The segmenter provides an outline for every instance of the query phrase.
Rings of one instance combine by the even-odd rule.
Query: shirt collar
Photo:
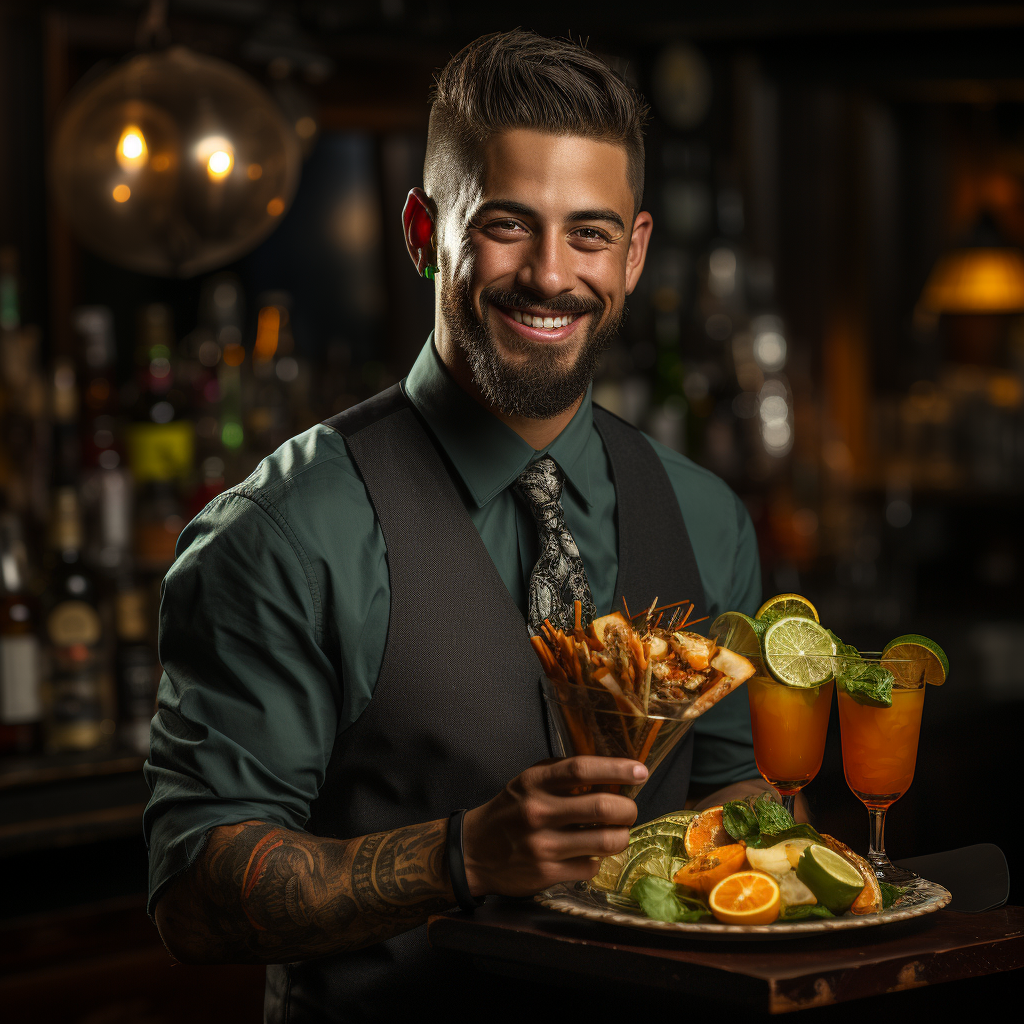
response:
[[[544,450],[536,451],[514,431],[471,397],[456,383],[434,347],[432,331],[403,384],[404,390],[445,452],[479,509],[513,483],[529,463],[545,454],[550,454],[562,470],[567,480],[589,508],[591,502],[590,462],[585,456],[587,445],[594,435],[590,386],[576,413],[556,439]]]

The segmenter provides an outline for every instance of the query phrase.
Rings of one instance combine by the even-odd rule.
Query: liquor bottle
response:
[[[88,750],[101,746],[112,738],[114,731],[112,692],[97,581],[83,560],[83,532],[77,491],[73,485],[55,488],[50,541],[50,569],[45,601],[44,637],[49,664],[45,690],[46,726],[46,749],[51,752]]]
[[[17,251],[12,247],[3,247],[0,251],[0,425],[3,442],[0,446],[0,481],[10,509],[22,516],[24,528],[29,532],[48,517],[49,489],[50,430],[46,382],[38,366],[39,336],[38,328],[21,324]]]
[[[0,514],[0,754],[33,752],[39,745],[43,712],[41,693],[41,667],[38,631],[38,608],[29,587],[27,555],[19,519],[9,510]]]
[[[79,405],[74,362],[67,357],[59,357],[54,363],[52,379],[53,457],[53,483],[58,486],[70,486],[77,483],[80,474],[81,460],[81,447],[78,417]]]
[[[189,418],[185,396],[174,384],[174,338],[169,308],[155,303],[142,309],[137,357],[140,379],[140,392],[129,431],[130,469],[137,489],[134,537],[134,553],[138,570],[163,573],[173,561],[176,539],[185,523],[180,492],[194,470],[194,426]]]
[[[117,390],[116,353],[111,310],[102,306],[76,308],[73,319],[83,356],[82,419],[82,504],[87,536],[86,559],[105,574],[115,573],[129,555],[131,545],[132,483],[123,454]]]
[[[140,755],[148,755],[150,724],[154,714],[159,667],[152,641],[147,590],[130,566],[125,566],[120,573],[115,598],[115,628],[117,639],[117,677],[119,733],[123,744]]]

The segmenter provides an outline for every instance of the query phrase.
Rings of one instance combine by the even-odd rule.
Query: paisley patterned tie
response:
[[[585,569],[576,544],[565,522],[560,499],[564,476],[551,456],[545,456],[530,465],[521,473],[513,487],[526,503],[535,520],[539,532],[540,554],[532,572],[529,585],[529,625],[532,635],[540,634],[543,621],[547,617],[552,624],[568,631],[574,627],[574,601],[579,600],[582,606],[582,622],[585,627],[597,615]]]

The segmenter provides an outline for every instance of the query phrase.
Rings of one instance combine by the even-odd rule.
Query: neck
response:
[[[550,418],[534,418],[506,413],[486,400],[474,380],[464,352],[438,322],[435,329],[435,346],[441,359],[459,386],[479,404],[508,426],[536,450],[542,450],[554,441],[571,420],[582,403],[583,394],[564,411]]]

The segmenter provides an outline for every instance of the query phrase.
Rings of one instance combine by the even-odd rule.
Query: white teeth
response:
[[[512,310],[512,316],[515,321],[524,325],[539,329],[557,329],[568,325],[571,321],[571,317],[567,315],[556,317],[540,317],[525,313],[518,310]]]

